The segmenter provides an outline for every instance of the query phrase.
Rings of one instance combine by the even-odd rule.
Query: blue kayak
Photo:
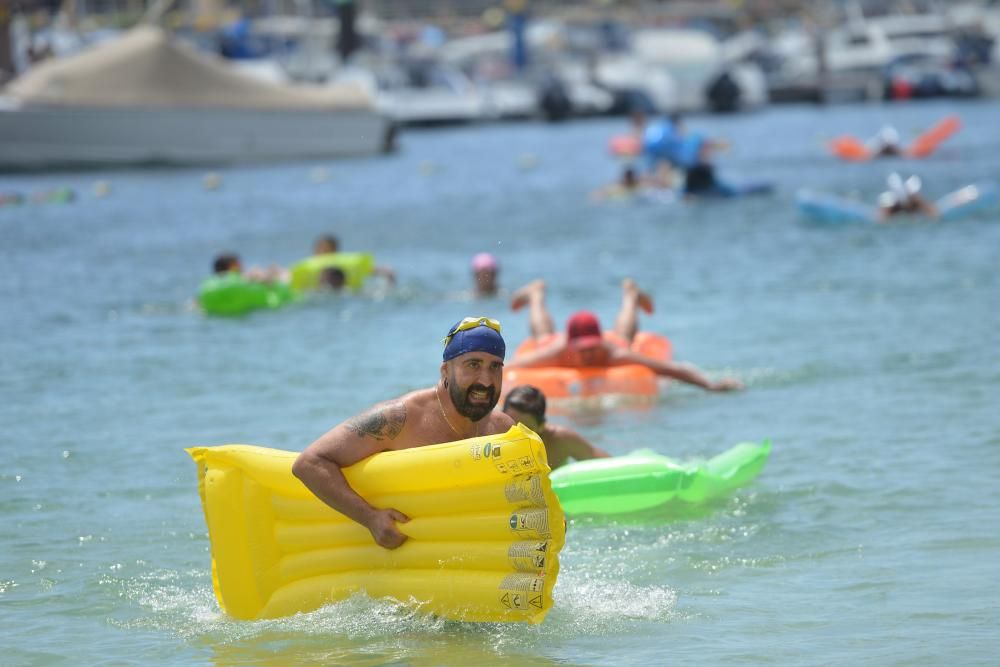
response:
[[[996,186],[991,183],[980,183],[966,186],[947,195],[938,200],[936,204],[942,220],[951,220],[971,215],[995,206],[1000,198]]]
[[[694,193],[685,193],[682,189],[668,188],[645,188],[627,196],[616,197],[620,200],[629,200],[643,203],[675,205],[687,201],[730,199],[752,196],[772,194],[774,190],[773,184],[769,182],[757,182],[735,183],[717,181],[712,188]]]
[[[827,223],[877,222],[878,216],[878,211],[876,207],[860,201],[825,193],[802,189],[796,193],[796,203],[801,215],[813,221]]]
[[[802,216],[812,221],[826,223],[873,223],[881,221],[878,207],[860,201],[825,193],[802,189],[796,195],[796,204]],[[935,202],[941,220],[953,220],[969,216],[995,206],[1000,198],[996,186],[991,183],[980,183],[965,186],[941,198]]]
[[[749,196],[773,194],[774,190],[774,186],[772,182],[758,181],[752,181],[741,183],[734,183],[726,181],[717,181],[715,185],[711,190],[694,193],[691,196],[698,197],[708,197],[731,198]]]

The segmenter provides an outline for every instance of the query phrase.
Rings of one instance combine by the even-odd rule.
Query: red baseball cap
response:
[[[595,314],[589,311],[579,311],[570,317],[567,323],[567,343],[574,348],[584,348],[598,346],[603,340],[599,320]]]

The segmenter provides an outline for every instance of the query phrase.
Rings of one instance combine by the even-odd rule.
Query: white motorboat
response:
[[[34,169],[53,166],[66,167],[154,163],[167,164],[202,164],[371,155],[391,147],[391,121],[376,111],[370,99],[356,86],[302,86],[267,82],[242,73],[220,59],[202,53],[176,40],[159,27],[143,26],[77,55],[43,62],[5,87],[0,104],[0,169]]]
[[[597,66],[597,80],[611,89],[630,87],[646,94],[658,112],[697,111],[716,106],[708,92],[718,77],[726,76],[733,88],[734,107],[744,109],[759,107],[767,102],[767,89],[762,70],[753,63],[729,59],[723,45],[711,35],[700,30],[680,29],[642,29],[632,35],[630,52],[603,56]]]
[[[517,75],[511,62],[511,54],[513,41],[509,32],[499,31],[449,40],[440,47],[439,54],[443,62],[460,70],[473,81],[482,95],[485,116],[490,119],[516,119],[534,117],[539,111],[537,86],[527,77]]]
[[[360,86],[374,101],[377,108],[397,124],[405,126],[431,126],[481,121],[485,115],[485,101],[481,93],[471,80],[456,68],[431,58],[409,60],[402,63],[353,64],[338,70],[333,80],[336,84],[347,82]]]
[[[935,59],[946,59],[954,53],[954,43],[951,37],[952,23],[947,17],[937,14],[891,15],[867,18],[856,8],[847,22],[823,34],[822,43],[822,75],[816,36],[810,37],[803,33],[788,33],[774,43],[785,64],[777,74],[784,82],[810,82],[824,89],[824,98],[832,100],[878,98],[882,95],[884,70],[892,62],[903,57],[925,57]]]
[[[568,41],[563,32],[565,27],[555,21],[532,22],[525,33],[530,56],[528,67],[523,71],[518,72],[511,61],[514,39],[510,31],[505,30],[451,40],[441,47],[441,58],[469,74],[483,93],[487,117],[500,119],[532,117],[544,112],[543,100],[547,86],[557,86],[561,95],[565,95],[568,115],[581,116],[607,113],[614,101],[612,94],[594,84],[584,60],[559,47]]]

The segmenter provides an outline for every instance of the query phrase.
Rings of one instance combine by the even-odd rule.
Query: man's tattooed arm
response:
[[[358,436],[363,438],[369,436],[378,441],[395,439],[401,431],[406,421],[406,410],[405,405],[402,400],[378,405],[363,413],[347,421],[346,426]]]

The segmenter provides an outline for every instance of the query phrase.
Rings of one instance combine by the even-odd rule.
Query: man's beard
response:
[[[496,389],[479,384],[474,384],[464,390],[452,378],[448,385],[449,395],[456,410],[463,416],[475,422],[479,421],[492,411],[498,400]],[[488,392],[488,405],[471,405],[468,399],[469,393],[475,390]]]

